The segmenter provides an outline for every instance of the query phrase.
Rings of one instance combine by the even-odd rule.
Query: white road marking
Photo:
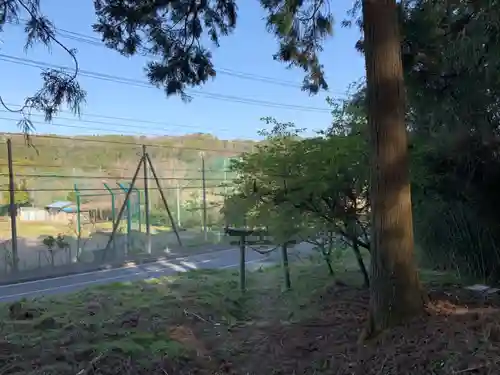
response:
[[[3,285],[0,285],[0,290],[14,286],[20,286],[24,285],[37,284],[46,281],[59,280],[82,276],[95,275],[112,271],[116,271],[128,269],[135,269],[140,266],[144,266],[158,264],[164,264],[164,262],[179,261],[187,260],[191,257],[207,255],[212,254],[218,254],[231,251],[235,251],[236,248],[228,249],[210,252],[181,257],[170,259],[164,258],[158,260],[154,262],[121,267],[87,272],[55,277],[48,277],[48,278],[31,281],[22,282]],[[105,281],[106,279],[100,279]]]

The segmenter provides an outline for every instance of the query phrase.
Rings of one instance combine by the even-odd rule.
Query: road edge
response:
[[[187,254],[183,256],[171,258],[163,256],[151,258],[133,260],[133,259],[121,261],[116,263],[110,263],[103,265],[101,265],[80,270],[75,270],[63,271],[45,276],[40,276],[26,277],[15,279],[7,280],[4,278],[0,279],[0,286],[7,286],[31,282],[43,280],[47,280],[83,274],[102,271],[113,270],[123,268],[131,268],[126,266],[129,263],[134,263],[140,265],[149,264],[164,260],[165,261],[171,261],[184,259],[193,256],[212,254],[229,250],[235,247],[229,245],[226,247],[215,250],[191,254]]]

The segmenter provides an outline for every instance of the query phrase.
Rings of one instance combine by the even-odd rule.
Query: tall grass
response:
[[[472,277],[487,282],[496,282],[500,274],[500,228],[495,228],[495,224],[484,219],[473,205],[455,201],[451,202],[429,200],[415,207],[415,224],[416,238],[422,250],[423,260],[427,266],[439,269],[456,271],[461,277]]]

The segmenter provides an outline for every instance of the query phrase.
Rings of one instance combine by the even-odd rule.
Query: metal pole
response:
[[[181,214],[180,193],[180,185],[178,181],[177,184],[176,193],[176,197],[177,219],[177,224],[180,229],[181,226]]]
[[[79,259],[81,250],[80,246],[81,244],[81,197],[76,183],[74,184],[74,188],[76,199],[76,204],[77,226],[76,231],[77,229],[77,251],[76,258]]]
[[[204,153],[202,151],[200,154],[201,158],[202,178],[202,194],[203,216],[203,224],[204,238],[206,242],[208,236],[207,229],[207,217],[206,186],[205,165]]]
[[[107,189],[111,196],[111,204],[112,216],[112,220],[113,224],[115,222],[116,214],[116,208],[115,195],[113,191],[109,186],[107,183],[103,183],[104,187]],[[113,251],[115,255],[116,253],[116,241],[113,241]]]
[[[137,197],[137,205],[135,205],[134,204],[133,211],[134,213],[138,213],[138,230],[141,234],[142,233],[141,220],[141,193],[139,189],[135,188],[132,190],[136,193]],[[138,209],[136,211],[136,206],[137,206]],[[130,183],[129,186],[130,188]],[[133,214],[132,217],[134,216]]]
[[[145,145],[142,146],[143,154],[144,178],[144,189],[145,199],[144,203],[145,207],[145,220],[147,240],[147,253],[150,254],[151,252],[151,241],[150,218],[149,203],[148,180],[148,164],[147,162],[149,159]]]
[[[224,172],[224,181],[223,183],[224,185],[223,190],[224,188],[223,207],[226,207],[227,191],[227,158],[224,158],[223,168]],[[225,218],[223,214],[221,220],[222,218],[225,222]],[[220,240],[220,230],[219,232],[219,242]]]
[[[168,206],[168,204],[162,189],[158,178],[154,167],[148,154],[146,154],[146,159],[148,160],[151,170],[152,173],[157,185],[160,195],[160,196],[165,207],[170,220],[179,245],[180,246],[182,247],[182,243],[174,220],[171,212]]]
[[[15,273],[19,270],[18,264],[19,262],[18,254],[17,231],[17,208],[15,200],[15,186],[13,164],[13,160],[11,139],[9,138],[7,141],[8,163],[9,177],[9,204],[11,223],[11,231],[12,253],[12,268]]]
[[[125,198],[125,200],[121,207],[116,219],[113,225],[113,229],[110,238],[109,238],[103,253],[103,261],[109,248],[109,246],[113,240],[119,225],[122,216],[126,206],[126,203],[129,199],[130,194],[134,186],[141,167],[143,161],[143,157],[141,157],[131,182],[130,187],[127,191]]]
[[[115,196],[112,190],[107,183],[103,183],[103,184],[106,189],[110,194],[112,199],[111,202],[112,216],[112,220],[114,223],[116,216],[116,211],[115,200]]]
[[[142,232],[142,223],[141,212],[142,214],[141,205],[141,192],[138,188],[133,189],[137,192],[137,196],[138,202],[137,201],[138,207],[138,229],[141,234]]]

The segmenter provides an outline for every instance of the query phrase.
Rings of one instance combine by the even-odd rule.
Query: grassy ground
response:
[[[349,260],[336,266],[337,274],[334,278],[326,272],[326,267],[313,261],[299,262],[292,267],[292,290],[284,292],[282,288],[282,272],[279,266],[249,274],[247,292],[243,294],[238,290],[238,274],[231,271],[196,271],[146,282],[113,284],[85,290],[81,293],[0,306],[0,375],[40,374],[102,374],[242,374],[270,375],[317,374],[488,374],[500,356],[500,333],[498,312],[480,313],[458,307],[459,301],[468,297],[460,295],[455,279],[439,273],[423,272],[423,277],[434,300],[428,315],[379,338],[377,342],[359,347],[356,341],[365,320],[368,295],[361,287],[361,279]],[[468,300],[470,307],[478,301]]]
[[[17,228],[18,236],[26,238],[35,239],[42,235],[51,235],[55,236],[60,233],[69,236],[76,236],[75,231],[68,223],[52,222],[23,221],[19,220],[17,222]],[[94,225],[82,224],[82,237],[86,237],[90,234],[89,230],[96,231],[102,231],[107,232],[112,230],[113,224],[112,222],[101,222]],[[10,238],[11,230],[10,220],[0,222],[0,238]],[[161,231],[170,230],[170,228],[163,226],[152,226],[153,230]],[[125,228],[125,223],[123,220],[121,227]],[[145,233],[145,227],[143,223],[142,228]]]

